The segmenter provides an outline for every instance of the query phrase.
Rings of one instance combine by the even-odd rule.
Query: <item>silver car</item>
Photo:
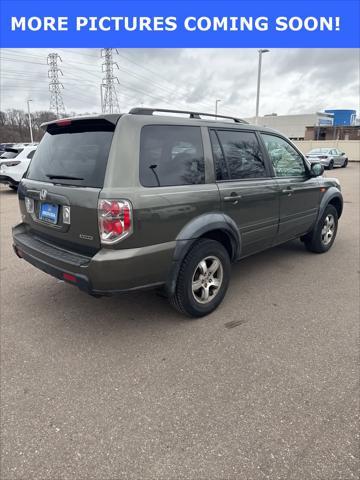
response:
[[[317,148],[310,151],[306,156],[306,157],[310,163],[321,163],[325,168],[331,169],[336,166],[339,166],[345,168],[348,163],[348,159],[345,153],[335,148]]]

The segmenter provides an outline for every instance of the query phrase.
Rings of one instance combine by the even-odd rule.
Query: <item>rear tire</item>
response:
[[[334,162],[332,159],[329,163],[328,168],[330,170],[332,170],[334,167]]]
[[[186,256],[181,265],[177,280],[175,294],[168,299],[173,307],[180,312],[190,317],[201,317],[210,313],[216,309],[222,301],[226,293],[229,282],[231,268],[229,254],[222,244],[214,240],[208,239],[199,239],[193,246]]]
[[[331,247],[334,242],[336,236],[338,224],[338,216],[336,208],[332,205],[328,205],[325,209],[324,213],[315,226],[312,232],[306,235],[303,239],[306,247],[309,251],[317,253],[324,253],[328,251]]]

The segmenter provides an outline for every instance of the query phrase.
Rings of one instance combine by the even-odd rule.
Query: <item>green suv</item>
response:
[[[22,222],[13,228],[13,241],[16,254],[43,271],[72,284],[92,295],[100,296],[147,288],[160,288],[179,311],[195,318],[210,313],[222,302],[229,284],[231,263],[255,253],[299,237],[310,251],[320,253],[328,251],[334,241],[343,206],[339,181],[322,177],[323,167],[316,163],[310,164],[296,147],[286,138],[277,132],[263,127],[251,125],[240,119],[193,112],[135,108],[127,114],[114,114],[63,119],[44,124],[46,132],[18,189]]]

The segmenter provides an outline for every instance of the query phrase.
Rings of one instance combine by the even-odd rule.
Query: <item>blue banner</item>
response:
[[[51,1],[47,0],[1,0],[0,34],[1,46],[6,48],[31,47],[100,47],[104,46],[125,48],[132,47],[170,47],[217,47],[221,48],[242,47],[301,47],[344,48],[360,46],[360,0],[315,0],[292,1],[276,0],[174,1],[80,0]]]

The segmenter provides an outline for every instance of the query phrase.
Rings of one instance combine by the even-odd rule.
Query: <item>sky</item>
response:
[[[250,117],[255,115],[258,54],[256,49],[118,49],[113,55],[118,67],[114,67],[114,73],[118,78],[117,92],[121,113],[137,106],[196,110],[206,112],[214,112],[216,99],[220,100],[218,107],[219,114]],[[272,49],[263,55],[260,106],[260,115],[275,113],[284,114],[311,113],[329,108],[359,109],[359,78],[360,62],[359,49]],[[26,100],[31,99],[31,110],[49,110],[49,99],[47,54],[57,52],[63,61],[59,65],[62,71],[63,97],[66,113],[100,112],[100,84],[103,80],[101,49],[2,49],[0,53],[1,63],[1,111],[12,108],[26,109]]]

